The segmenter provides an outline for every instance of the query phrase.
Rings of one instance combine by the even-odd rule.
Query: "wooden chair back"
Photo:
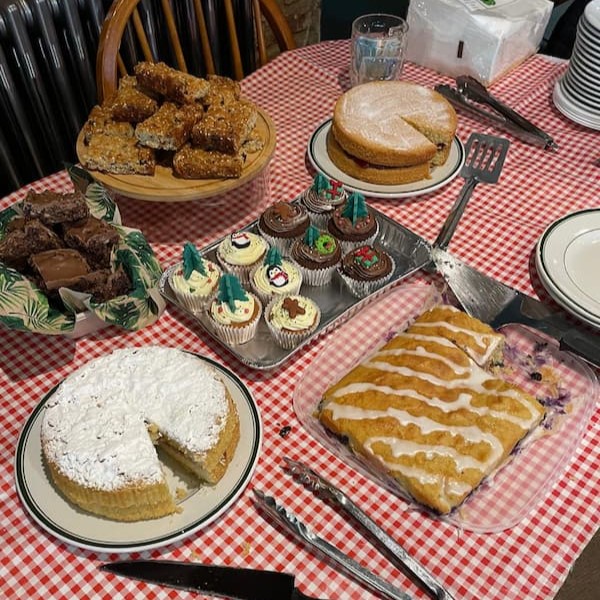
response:
[[[141,60],[155,62],[162,61],[182,71],[202,76],[208,74],[226,75],[239,80],[272,58],[268,53],[269,33],[280,51],[296,48],[292,31],[276,0],[137,0],[114,0],[106,16],[100,35],[96,65],[97,94],[100,103],[116,91],[119,78],[131,72],[134,64]]]

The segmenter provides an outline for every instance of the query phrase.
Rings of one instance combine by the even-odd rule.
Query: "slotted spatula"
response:
[[[477,183],[488,183],[492,184],[497,182],[509,147],[509,139],[483,134],[475,132],[469,138],[465,147],[466,159],[459,175],[465,179],[463,187],[433,246],[446,249]]]

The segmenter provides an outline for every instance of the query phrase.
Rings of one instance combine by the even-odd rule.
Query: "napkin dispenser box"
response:
[[[554,5],[550,0],[484,0],[436,0],[411,0],[407,16],[409,26],[407,60],[452,77],[460,75],[471,75],[487,86],[495,81],[538,51]]]

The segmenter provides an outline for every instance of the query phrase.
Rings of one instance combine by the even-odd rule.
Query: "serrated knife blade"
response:
[[[514,289],[476,270],[441,248],[435,246],[431,247],[431,257],[436,267],[466,312],[495,328],[511,323],[523,324],[534,328],[558,340],[560,349],[570,351],[595,366],[600,366],[600,335],[577,327],[570,322],[563,313],[555,311],[540,301]]]

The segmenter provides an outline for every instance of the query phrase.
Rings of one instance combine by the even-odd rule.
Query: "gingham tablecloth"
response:
[[[296,383],[335,332],[324,335],[279,368],[266,373],[247,368],[210,339],[187,317],[171,306],[153,326],[131,334],[109,328],[76,341],[0,330],[0,422],[2,429],[0,484],[1,497],[0,598],[198,598],[193,594],[106,576],[97,566],[120,555],[99,554],[66,545],[40,529],[25,512],[15,491],[13,461],[18,434],[30,412],[50,388],[86,361],[123,346],[161,344],[201,353],[231,368],[250,389],[261,409],[265,439],[258,466],[247,490],[221,518],[183,542],[145,553],[141,556],[280,570],[296,574],[296,582],[303,593],[322,598],[370,599],[377,597],[259,515],[252,501],[254,486],[274,496],[312,529],[358,561],[418,598],[428,597],[396,569],[335,510],[281,472],[283,456],[301,459],[338,485],[460,599],[552,599],[600,522],[600,411],[594,412],[578,450],[558,481],[519,525],[497,534],[476,534],[427,518],[358,473],[313,440],[296,419],[291,400]],[[493,92],[553,135],[560,149],[557,155],[513,140],[499,185],[478,187],[452,241],[453,252],[474,266],[525,292],[546,297],[531,265],[532,250],[543,229],[556,218],[572,211],[597,205],[600,198],[600,169],[591,162],[600,155],[599,134],[565,119],[552,104],[552,90],[565,65],[537,55],[492,87]],[[315,127],[330,116],[335,101],[347,85],[348,44],[338,40],[285,53],[243,81],[244,93],[267,111],[277,126],[277,149],[269,169],[271,195],[232,194],[219,202],[151,203],[122,198],[119,203],[124,224],[143,230],[164,266],[177,260],[185,239],[203,245],[256,218],[269,202],[292,199],[311,182],[312,174],[306,158],[306,145]],[[373,206],[433,241],[462,184],[460,177],[437,192],[407,200],[371,200]],[[431,71],[407,63],[403,77],[428,86],[450,81]],[[63,171],[26,187],[35,189],[71,190],[69,179]],[[482,125],[461,114],[458,133],[463,141]],[[24,196],[25,188],[0,201],[1,209]],[[292,428],[286,437],[279,435],[283,426]]]

